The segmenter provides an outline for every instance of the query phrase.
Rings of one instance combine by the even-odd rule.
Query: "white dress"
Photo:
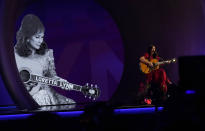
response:
[[[43,55],[35,55],[35,57],[23,57],[19,56],[15,51],[15,57],[17,65],[19,72],[23,69],[28,69],[32,75],[44,76],[56,78],[57,76],[55,70],[54,60],[53,55],[53,50],[51,49],[47,49],[45,54]],[[69,98],[63,96],[59,94],[51,87],[47,85],[39,83],[35,83],[37,84],[33,87],[29,86],[25,84],[26,87],[29,92],[29,93],[38,104],[42,106],[43,105],[49,105],[68,104],[74,104],[75,102],[75,101]]]

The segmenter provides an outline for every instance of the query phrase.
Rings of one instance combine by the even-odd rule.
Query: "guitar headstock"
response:
[[[178,59],[174,58],[169,61],[172,63],[176,63],[178,61],[176,60]]]
[[[96,100],[100,95],[100,90],[97,85],[89,84],[87,82],[85,86],[82,86],[81,92],[85,95],[84,96],[89,98],[90,99]]]
[[[176,63],[177,59],[176,61],[176,58],[175,58],[165,61],[167,64],[174,63]]]

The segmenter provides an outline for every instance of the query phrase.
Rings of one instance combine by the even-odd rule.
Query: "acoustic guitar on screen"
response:
[[[149,61],[153,63],[153,67],[151,67],[141,62],[139,63],[141,72],[145,74],[147,74],[154,70],[159,69],[160,65],[168,64],[172,63],[176,63],[176,58],[175,58],[168,60],[164,61],[160,61],[157,59],[153,59]]]
[[[100,90],[97,85],[90,84],[90,86],[87,82],[87,84],[83,86],[66,82],[65,82],[51,78],[42,76],[35,75],[31,73],[32,71],[30,69],[24,68],[18,73],[20,73],[20,77],[22,81],[26,84],[33,84],[33,82],[36,87],[37,83],[40,83],[52,86],[60,87],[61,89],[68,90],[69,85],[70,83],[73,87],[74,88],[70,90],[78,91],[83,93],[85,97],[89,97],[87,98],[95,100],[100,96]]]

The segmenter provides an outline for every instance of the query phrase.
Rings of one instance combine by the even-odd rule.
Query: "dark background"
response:
[[[11,0],[1,1],[1,24],[5,26],[1,30],[1,38],[11,38],[15,43],[15,33],[18,29],[21,20],[24,15],[28,13],[33,13],[39,16],[43,22],[46,28],[46,35],[45,39],[50,48],[54,49],[55,61],[58,74],[71,82],[79,84],[90,83],[97,83],[102,90],[102,94],[98,101],[105,101],[110,100],[115,103],[115,102],[128,105],[135,102],[140,77],[138,67],[138,59],[147,50],[147,46],[151,43],[155,43],[159,51],[160,56],[166,59],[183,56],[204,55],[205,53],[204,35],[205,31],[204,14],[204,0],[146,0],[142,1],[134,0],[94,0],[83,1],[79,0],[72,2],[65,1],[29,0],[21,0],[13,1]],[[164,67],[169,77],[174,83],[178,84],[179,79],[178,72],[178,64],[172,64]],[[1,105],[13,104],[6,91],[1,80]],[[81,97],[77,92],[65,93],[80,102],[89,102]],[[69,60],[64,59],[69,57]]]

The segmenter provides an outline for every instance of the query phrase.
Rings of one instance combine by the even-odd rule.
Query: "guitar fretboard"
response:
[[[46,77],[35,75],[31,75],[31,80],[35,82],[39,82],[44,84],[53,86],[60,87],[63,89],[69,89],[79,91],[81,91],[82,87],[82,86],[66,82],[58,80],[52,78]]]
[[[160,65],[168,63],[168,61],[164,61],[160,62],[157,62],[158,65]]]

